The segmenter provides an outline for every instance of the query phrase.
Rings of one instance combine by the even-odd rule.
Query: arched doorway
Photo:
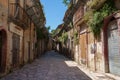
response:
[[[6,64],[6,57],[7,49],[6,51],[7,47],[7,41],[6,32],[4,30],[0,30],[0,73],[1,73],[5,72]]]

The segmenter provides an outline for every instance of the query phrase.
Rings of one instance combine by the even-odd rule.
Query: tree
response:
[[[56,31],[57,30],[51,30],[51,34],[50,32],[51,36],[54,36]]]
[[[47,26],[49,27],[46,27],[48,31],[48,33],[51,28],[51,26]]]
[[[63,0],[63,5],[64,3],[67,7],[68,6],[71,0]]]

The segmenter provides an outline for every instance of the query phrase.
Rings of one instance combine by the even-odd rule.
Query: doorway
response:
[[[120,75],[120,54],[119,51],[120,53],[119,46],[119,42],[120,44],[119,40],[119,36],[117,22],[115,21],[113,21],[109,24],[108,29],[108,52],[109,66],[109,72],[115,74]]]
[[[6,38],[7,40],[6,36],[6,32],[4,30],[0,30],[0,73],[4,73],[5,72],[6,64],[6,55],[7,49],[7,45],[6,40],[7,42]]]
[[[13,52],[12,58],[12,62],[13,68],[14,68],[18,67],[19,63],[19,59],[20,45],[20,36],[16,34],[13,34],[12,41],[13,41],[12,44],[13,42],[12,47],[12,54]]]

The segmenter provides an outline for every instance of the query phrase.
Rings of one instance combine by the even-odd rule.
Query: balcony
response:
[[[25,28],[29,27],[30,23],[30,19],[28,15],[24,9],[17,3],[12,3],[10,4],[9,5],[9,21],[10,21],[24,29],[27,29]]]
[[[42,7],[42,5],[41,5],[39,0],[33,0],[32,3],[33,4],[28,4],[26,10],[27,13],[30,17],[32,21],[35,25],[37,27],[38,27],[42,28],[45,24],[46,21],[45,18]]]

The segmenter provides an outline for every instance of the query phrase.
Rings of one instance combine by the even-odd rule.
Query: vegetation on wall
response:
[[[76,46],[79,42],[78,36],[78,32],[76,31],[74,31],[74,42]]]
[[[92,1],[88,1],[87,6],[88,7],[94,9],[100,8],[105,2],[106,1],[108,0],[90,0]]]
[[[55,29],[57,30],[52,30],[50,34],[51,34],[52,38],[53,37],[60,32],[61,29]]]
[[[45,35],[43,31],[43,28],[37,28],[36,31],[37,36],[37,40],[44,39],[45,37]]]
[[[66,33],[62,33],[62,34],[58,39],[60,42],[65,43],[66,42],[68,38],[68,34]]]
[[[51,33],[50,31],[51,36],[54,36],[55,34],[55,30],[51,30]]]
[[[51,26],[47,26],[49,27],[46,27],[47,31],[49,32],[51,28]]]
[[[63,0],[63,4],[66,4],[64,5],[69,6],[70,0]]]
[[[70,22],[68,26],[71,28],[73,28],[73,22]]]
[[[92,10],[91,13],[89,10],[89,12],[85,14],[85,20],[86,20],[88,25],[93,33],[95,38],[99,38],[101,31],[101,30],[103,23],[104,18],[112,13],[116,10],[114,3],[114,1],[112,0],[107,0],[100,9],[96,10]]]

